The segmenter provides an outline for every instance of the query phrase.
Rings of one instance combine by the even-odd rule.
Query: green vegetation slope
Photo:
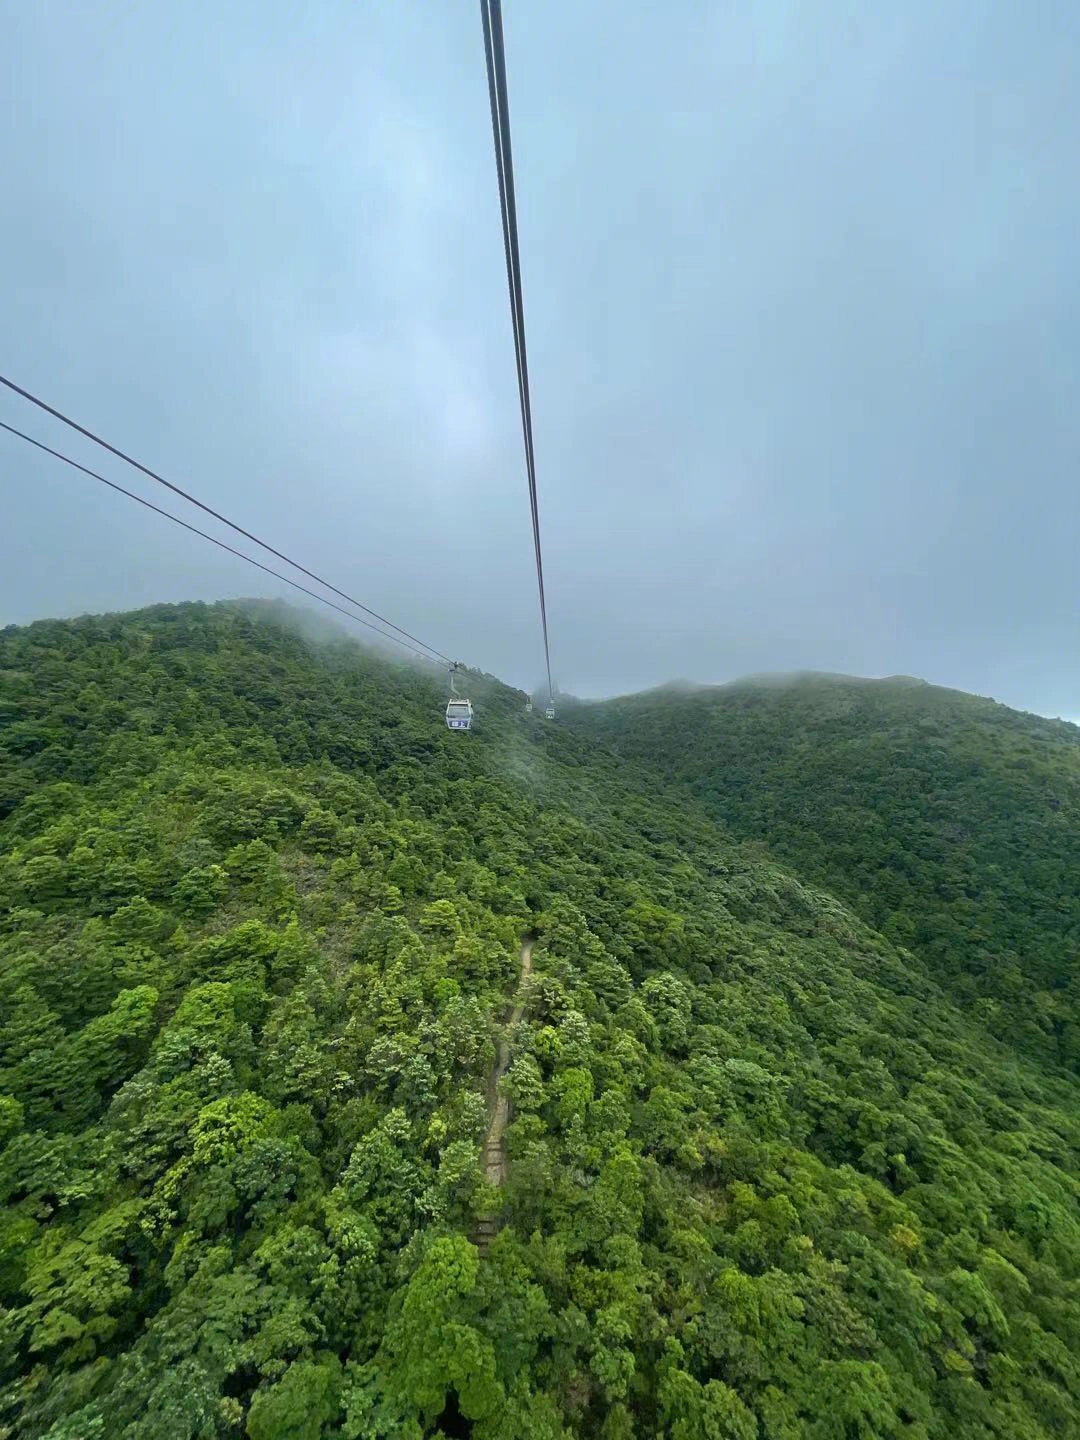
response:
[[[1080,1088],[994,1040],[944,994],[925,969],[827,895],[730,842],[691,806],[580,737],[523,712],[521,695],[484,681],[473,735],[446,732],[437,678],[297,634],[281,609],[188,606],[0,631],[0,1435],[60,1440],[344,1440],[470,1433],[481,1440],[672,1436],[672,1440],[1048,1439],[1080,1431]],[[509,1040],[508,1178],[489,1189],[481,1167],[491,1077],[501,1039]],[[520,1022],[504,1036],[524,935],[536,936]],[[476,1219],[495,1215],[503,1224],[482,1256]]]
[[[1080,727],[1017,712],[988,700],[906,679],[864,681],[841,677],[808,676],[689,691],[663,690],[568,710],[568,724],[620,755],[650,764],[670,783],[683,785],[735,836],[764,843],[772,855],[850,904],[867,923],[924,958],[934,976],[998,1034],[1053,1063],[1080,1069]]]

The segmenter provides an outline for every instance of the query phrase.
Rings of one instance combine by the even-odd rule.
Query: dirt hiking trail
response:
[[[499,1034],[496,1061],[490,1076],[487,1091],[488,1112],[490,1117],[483,1148],[483,1166],[485,1178],[490,1185],[499,1186],[505,1182],[508,1171],[505,1135],[510,1116],[510,1103],[507,1097],[499,1093],[499,1083],[507,1072],[510,1062],[509,1036],[524,1014],[524,1000],[521,996],[521,987],[532,972],[532,956],[536,939],[529,937],[522,941],[520,956],[520,974],[513,1007]],[[484,1251],[499,1226],[496,1217],[484,1216],[477,1221],[475,1243]]]

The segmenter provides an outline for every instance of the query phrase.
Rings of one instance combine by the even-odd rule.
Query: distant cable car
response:
[[[545,710],[545,717],[549,720],[554,720],[556,717],[556,711],[553,701],[550,700]]]
[[[446,708],[445,716],[447,727],[452,730],[469,730],[474,710],[469,699],[458,696],[455,681],[457,671],[464,668],[459,662],[450,664],[449,677],[451,694]]]
[[[447,727],[453,730],[468,730],[471,725],[473,711],[470,700],[454,697],[449,700],[446,709],[446,721]]]
[[[533,703],[531,699],[528,699],[526,703],[525,709],[526,713],[532,713],[533,709]]]

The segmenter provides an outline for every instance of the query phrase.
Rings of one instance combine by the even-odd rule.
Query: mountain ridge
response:
[[[726,1436],[741,1440],[1050,1436],[1080,1422],[1080,1086],[952,1000],[923,959],[875,931],[832,895],[725,832],[699,803],[575,729],[525,713],[520,692],[482,680],[476,731],[452,736],[442,723],[442,681],[342,641],[315,645],[272,613],[193,604],[0,632],[0,1299],[12,1319],[0,1351],[0,1423],[26,1436],[402,1438],[467,1431],[481,1440]],[[533,968],[508,1047],[504,1183],[484,1180],[489,1082],[530,934]]]
[[[996,1009],[999,1034],[1017,1024],[1032,1043],[1040,1042],[1018,987],[1028,982],[1048,1009],[1041,1048],[1059,1062],[1076,1066],[1077,945],[1080,940],[1080,900],[1073,879],[1080,842],[1080,728],[942,687],[815,677],[767,687],[748,682],[678,697],[630,697],[568,711],[568,724],[628,759],[647,764],[700,803],[735,836],[768,845],[771,853],[851,903],[867,922],[927,957],[937,973],[949,975],[965,1001]],[[988,951],[986,935],[997,936],[996,954]]]
[[[908,674],[866,676],[853,673],[808,669],[787,671],[749,672],[725,681],[698,681],[687,678],[674,679],[640,690],[599,697],[564,696],[564,700],[583,707],[632,706],[669,693],[709,695],[757,689],[785,689],[815,683],[873,687],[889,687],[926,690],[967,699],[1003,709],[1015,715],[1080,729],[1080,720],[1061,715],[1055,716],[1013,705],[990,696]]]

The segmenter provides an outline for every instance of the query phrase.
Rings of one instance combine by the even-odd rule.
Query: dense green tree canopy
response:
[[[1080,1072],[1080,727],[1014,711],[988,700],[906,679],[871,681],[808,675],[783,682],[750,682],[697,690],[666,688],[626,699],[572,707],[566,722],[610,751],[648,765],[701,802],[732,834],[761,844],[805,879],[830,890],[894,942],[924,957],[933,975],[997,1034],[1050,1061]]]
[[[579,731],[524,712],[524,696],[481,678],[474,733],[445,731],[441,677],[309,636],[283,606],[184,606],[0,631],[0,1436],[125,1440],[388,1440],[451,1432],[492,1440],[670,1436],[674,1440],[1046,1440],[1080,1431],[1080,1081],[955,997],[967,961],[956,953],[946,976],[914,936],[881,934],[818,866],[804,879],[726,836],[693,800]],[[1010,881],[980,922],[1003,952],[1062,902],[1054,831],[1014,907]],[[510,1101],[505,1182],[489,1184],[481,1157],[500,1094]],[[1045,922],[1048,994],[1067,969],[1059,919]]]

